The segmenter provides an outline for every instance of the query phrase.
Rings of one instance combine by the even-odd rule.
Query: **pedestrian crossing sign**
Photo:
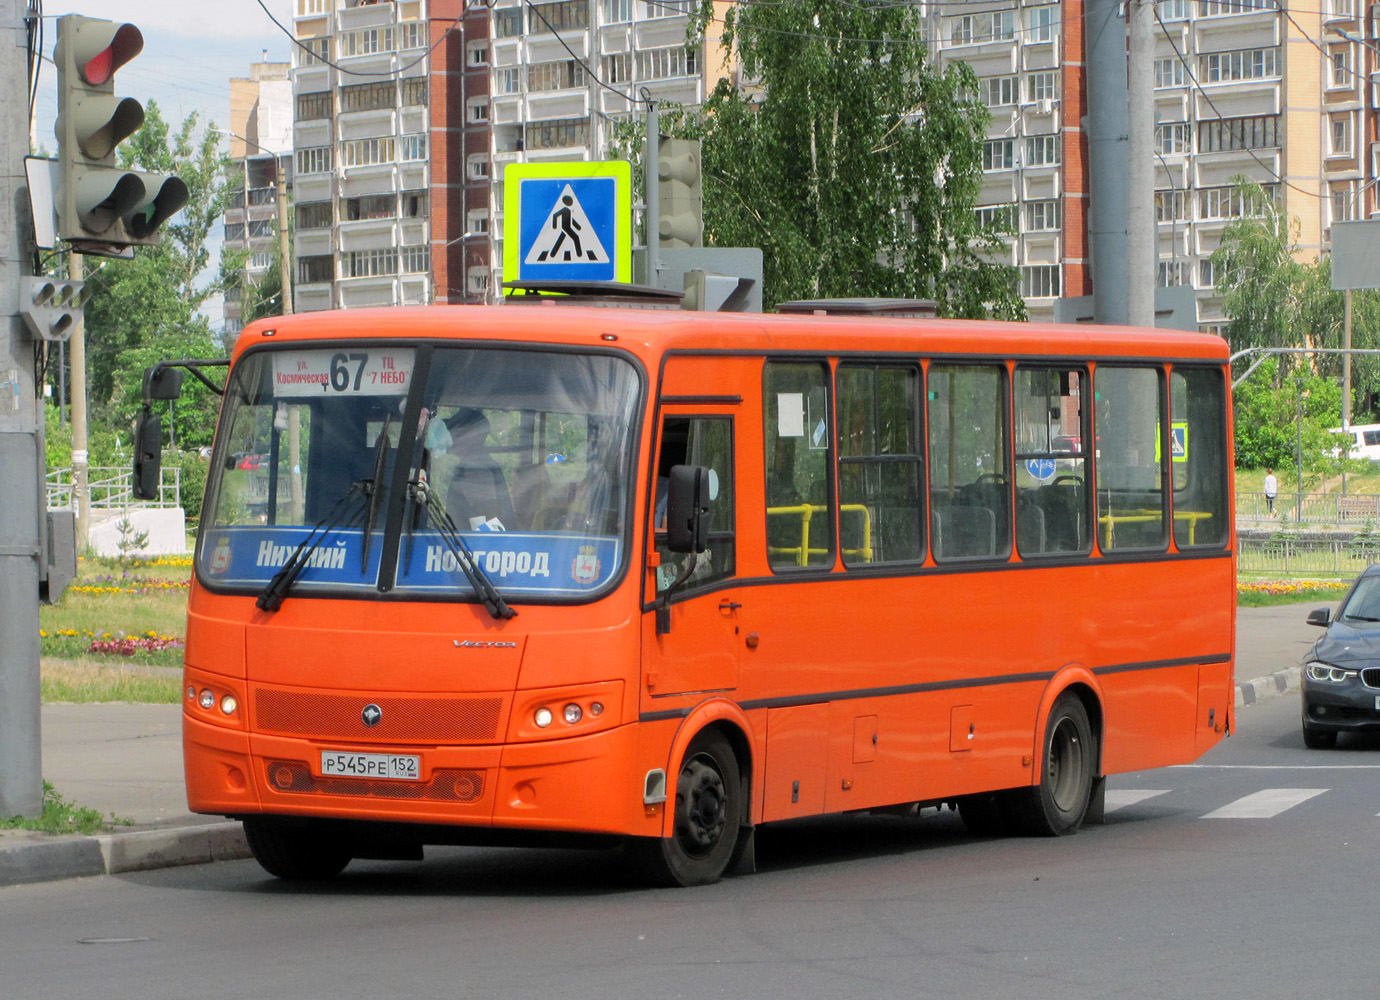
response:
[[[504,204],[505,228],[503,272],[505,280],[574,280],[631,282],[631,165],[625,161],[508,164],[504,174]]]

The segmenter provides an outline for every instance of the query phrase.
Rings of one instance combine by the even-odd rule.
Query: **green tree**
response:
[[[1024,317],[1015,268],[990,262],[1004,249],[997,227],[980,228],[973,208],[980,190],[983,137],[989,114],[977,95],[977,77],[965,63],[951,63],[940,74],[927,66],[922,14],[907,4],[862,5],[844,0],[800,0],[787,4],[734,4],[724,20],[723,53],[751,87],[722,78],[700,112],[670,123],[677,133],[703,139],[706,245],[758,247],[763,250],[766,306],[788,299],[842,296],[894,296],[936,298],[944,315]],[[712,5],[704,4],[697,28],[706,28]]]

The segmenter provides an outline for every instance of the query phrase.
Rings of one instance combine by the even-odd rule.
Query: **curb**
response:
[[[59,880],[96,875],[113,874],[248,858],[250,854],[240,822],[226,822],[79,837],[43,838],[18,842],[11,846],[0,844],[0,886]]]
[[[1251,705],[1285,692],[1299,689],[1302,668],[1295,667],[1282,670],[1253,680],[1236,683],[1235,707],[1241,707]]]

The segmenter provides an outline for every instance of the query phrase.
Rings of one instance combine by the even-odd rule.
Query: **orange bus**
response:
[[[1235,571],[1228,350],[1218,337],[1173,331],[982,322],[702,313],[541,304],[320,312],[255,322],[238,338],[228,370],[196,548],[185,652],[184,747],[191,810],[242,819],[252,852],[267,871],[285,878],[330,878],[355,858],[420,858],[424,844],[617,843],[657,882],[690,885],[753,868],[755,827],[778,820],[856,810],[954,806],[971,829],[1064,835],[1101,813],[1106,775],[1192,761],[1232,729]],[[146,411],[138,450],[144,476],[157,468],[157,417]],[[172,361],[149,372],[153,399],[170,396]]]

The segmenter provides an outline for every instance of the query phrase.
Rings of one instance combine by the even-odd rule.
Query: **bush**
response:
[[[183,508],[189,518],[199,517],[202,505],[208,473],[208,463],[199,458],[197,452],[185,451],[164,451],[164,465],[169,468],[176,467],[180,469],[181,489],[181,499]]]

